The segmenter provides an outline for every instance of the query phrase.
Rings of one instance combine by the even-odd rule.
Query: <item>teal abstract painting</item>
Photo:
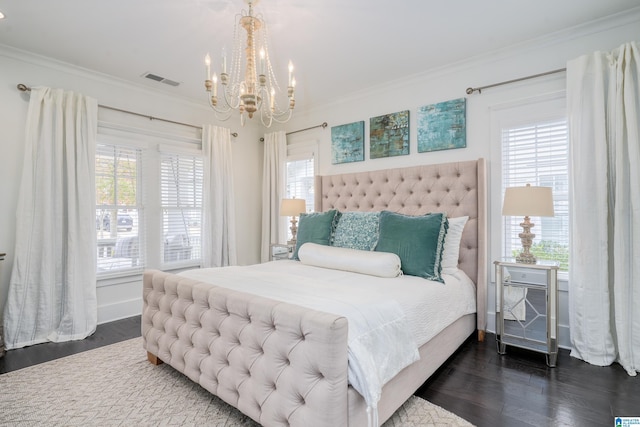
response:
[[[370,159],[389,157],[409,154],[409,110],[399,112],[370,118]]]
[[[346,163],[360,161],[364,161],[364,121],[351,123],[337,126],[331,128],[332,152],[332,164]]]
[[[466,148],[466,98],[452,100],[420,107],[418,110],[417,135],[418,143],[418,152],[425,152],[461,148]]]

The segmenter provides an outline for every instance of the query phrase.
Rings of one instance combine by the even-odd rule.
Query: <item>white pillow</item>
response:
[[[455,274],[458,270],[458,266],[459,252],[462,234],[466,223],[469,217],[467,215],[462,217],[448,218],[448,228],[444,243],[444,247],[441,264],[442,274]]]
[[[298,257],[303,264],[376,276],[381,277],[392,278],[401,275],[401,259],[395,254],[391,253],[360,250],[321,245],[313,243],[304,243],[300,248],[298,252]]]

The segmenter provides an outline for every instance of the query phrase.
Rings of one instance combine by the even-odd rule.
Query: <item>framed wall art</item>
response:
[[[351,123],[332,127],[331,130],[332,152],[332,164],[355,162],[364,160],[364,121]]]
[[[403,155],[409,155],[409,110],[403,111],[371,118],[370,121],[370,158],[372,159]]]
[[[466,98],[452,100],[420,107],[418,108],[417,129],[418,152],[426,152],[451,149],[462,148],[466,148]]]

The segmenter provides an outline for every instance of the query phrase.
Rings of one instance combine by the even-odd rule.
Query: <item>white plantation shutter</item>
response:
[[[287,161],[286,170],[286,198],[292,198],[305,199],[306,207],[307,212],[314,212],[314,158],[307,158],[309,159],[293,160]]]
[[[505,188],[526,185],[552,187],[555,217],[530,217],[535,226],[532,231],[535,235],[532,251],[540,259],[548,259],[560,261],[562,270],[568,270],[569,220],[568,130],[566,116],[549,118],[515,126],[503,127],[501,131],[502,147],[502,193],[504,197]],[[522,230],[520,224],[524,218],[505,216],[503,220],[503,256],[509,257],[521,251],[521,241],[518,235]]]
[[[161,184],[161,201],[163,216],[163,223],[162,227],[163,235],[162,260],[164,264],[192,262],[201,259],[201,239],[203,172],[203,159],[199,156],[184,154],[170,154],[162,153],[161,158]]]

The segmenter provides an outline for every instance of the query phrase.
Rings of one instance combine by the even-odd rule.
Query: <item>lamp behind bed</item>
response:
[[[306,204],[304,199],[282,199],[281,203],[280,212],[280,216],[284,216],[291,217],[291,225],[290,229],[292,236],[291,240],[288,241],[288,244],[296,245],[297,223],[296,216],[298,216],[306,211]]]

